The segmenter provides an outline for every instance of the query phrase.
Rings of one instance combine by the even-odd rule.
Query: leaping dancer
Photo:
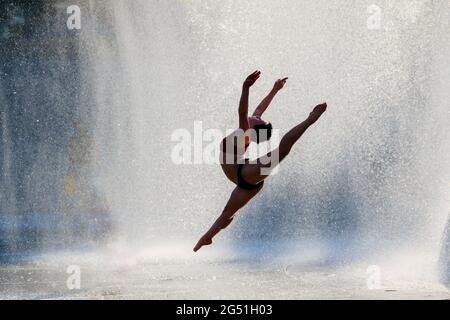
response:
[[[248,118],[248,104],[250,87],[260,78],[261,72],[257,70],[247,77],[243,84],[242,93],[239,105],[239,129],[222,140],[221,145],[221,166],[227,178],[236,185],[222,213],[207,232],[200,239],[193,250],[197,252],[202,246],[212,244],[212,238],[232,222],[235,214],[260,192],[268,175],[267,170],[271,170],[287,156],[294,145],[308,128],[316,122],[327,109],[327,103],[322,103],[314,108],[307,119],[289,131],[281,140],[278,148],[252,162],[245,158],[246,151],[251,141],[259,143],[269,140],[272,133],[272,126],[270,122],[263,121],[261,117],[275,96],[284,86],[289,78],[278,79],[270,92],[257,107],[252,116]]]

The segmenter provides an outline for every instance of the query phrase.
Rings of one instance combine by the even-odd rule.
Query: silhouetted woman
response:
[[[237,185],[233,191],[222,213],[208,231],[203,235],[194,248],[197,252],[202,246],[211,244],[214,236],[231,223],[236,212],[248,203],[262,189],[265,178],[269,175],[271,170],[288,155],[292,147],[309,127],[317,121],[326,110],[328,104],[324,103],[315,107],[306,120],[289,131],[281,140],[278,148],[260,158],[250,162],[245,156],[246,151],[251,141],[259,143],[269,140],[272,133],[272,125],[260,118],[268,107],[276,94],[283,88],[288,78],[278,79],[270,92],[261,102],[251,117],[248,117],[248,109],[249,89],[260,76],[261,72],[257,70],[244,81],[239,107],[239,129],[222,140],[221,145],[221,166],[228,179]]]

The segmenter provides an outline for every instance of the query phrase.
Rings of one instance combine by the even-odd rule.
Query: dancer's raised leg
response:
[[[280,142],[279,147],[260,158],[254,163],[244,165],[242,172],[243,179],[252,184],[257,184],[266,178],[270,172],[270,170],[276,167],[290,152],[293,146],[300,138],[310,126],[314,124],[327,109],[327,104],[323,103],[315,107],[306,120],[293,128],[287,133],[283,137]]]
[[[328,104],[324,103],[315,107],[306,120],[296,126],[283,136],[280,142],[279,151],[279,160],[280,162],[289,154],[292,147],[296,143],[309,127],[315,123],[326,110]]]

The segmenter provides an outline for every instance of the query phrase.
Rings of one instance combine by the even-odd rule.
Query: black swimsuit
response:
[[[254,190],[263,186],[264,182],[265,181],[262,181],[259,183],[255,185],[248,183],[242,176],[242,169],[244,165],[245,164],[238,164],[237,173],[237,177],[238,181],[237,185],[241,188],[247,190]],[[247,164],[248,160],[248,159],[245,159]]]
[[[249,162],[249,159],[244,159],[246,163],[238,163],[237,172],[237,186],[243,189],[248,190],[254,190],[261,187],[264,183],[264,181],[262,181],[256,185],[251,184],[246,181],[242,176],[242,170],[243,166]],[[226,163],[227,158],[226,157],[227,152],[226,151],[226,144],[224,143],[227,138],[224,138],[221,143],[222,147],[221,146],[222,152],[222,159],[223,163]],[[237,148],[234,144],[233,157],[235,162],[238,162],[237,152]],[[245,150],[247,149],[248,145],[247,143],[245,146]]]

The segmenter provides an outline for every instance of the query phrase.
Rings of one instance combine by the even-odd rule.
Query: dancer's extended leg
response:
[[[233,191],[222,213],[219,217],[207,232],[198,242],[194,249],[195,252],[199,250],[202,246],[212,244],[212,238],[223,229],[224,229],[231,223],[236,212],[244,206],[261,190],[262,186],[258,188],[253,190],[247,190],[236,187]]]
[[[274,169],[289,153],[294,145],[306,131],[309,127],[315,123],[326,110],[328,104],[324,103],[315,107],[308,118],[304,121],[290,130],[289,132],[284,135],[280,142],[279,147],[266,155],[260,158],[254,163],[244,165],[242,172],[243,178],[248,182],[256,185],[267,177],[270,172],[268,169]]]

